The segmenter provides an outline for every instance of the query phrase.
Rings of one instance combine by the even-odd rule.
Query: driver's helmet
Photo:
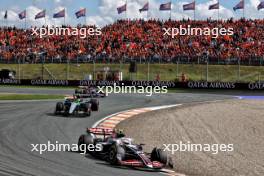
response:
[[[117,130],[116,133],[116,138],[120,138],[125,137],[125,135],[123,131],[121,130]]]
[[[75,95],[77,96],[74,96],[74,102],[76,103],[80,103],[81,101],[81,99],[79,95]]]

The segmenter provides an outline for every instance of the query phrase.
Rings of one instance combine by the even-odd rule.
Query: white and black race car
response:
[[[96,145],[101,144],[101,151],[87,151],[88,153],[97,158],[99,158],[108,162],[111,164],[116,165],[126,166],[136,168],[142,168],[154,170],[159,171],[163,168],[168,165],[172,167],[172,162],[169,160],[167,155],[162,149],[154,148],[151,153],[147,153],[143,151],[143,144],[134,144],[132,138],[125,137],[124,133],[116,133],[113,129],[95,128],[87,128],[87,134],[80,135],[78,142],[79,147],[83,147],[84,144],[88,146],[89,145]],[[104,137],[97,137],[102,136]]]

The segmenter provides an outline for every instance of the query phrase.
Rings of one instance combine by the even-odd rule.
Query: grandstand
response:
[[[202,21],[183,20],[179,21],[173,20],[162,21],[153,19],[148,21],[140,20],[119,20],[102,28],[102,35],[98,36],[89,36],[83,39],[77,36],[50,36],[43,38],[36,36],[32,36],[31,29],[24,30],[13,27],[0,27],[0,59],[1,63],[39,63],[45,61],[45,63],[60,63],[69,61],[72,62],[96,62],[111,63],[128,62],[132,59],[142,63],[148,62],[169,63],[173,62],[190,63],[204,63],[208,61],[212,64],[234,64],[255,65],[262,65],[264,53],[264,20],[260,19],[252,20],[245,19],[237,20],[232,19],[216,21],[210,19]],[[180,25],[185,26],[206,27],[213,28],[217,27],[234,28],[234,35],[230,36],[220,36],[216,39],[209,36],[179,36],[173,39],[171,37],[163,36],[162,28],[177,27]]]

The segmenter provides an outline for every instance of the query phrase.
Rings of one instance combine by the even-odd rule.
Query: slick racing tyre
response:
[[[88,134],[84,135],[84,134],[80,136],[78,142],[78,147],[80,152],[82,152],[88,149],[88,145],[93,144],[94,144],[94,137],[90,134]],[[89,151],[85,151],[88,152],[89,154]]]
[[[109,152],[109,160],[110,164],[114,165],[118,165],[120,160],[121,161],[123,160],[125,156],[125,152],[124,148],[115,144],[114,144],[110,147]]]
[[[84,141],[84,137],[85,135],[84,134],[80,136],[78,140],[78,146],[79,152],[83,152],[85,150],[85,146],[83,145],[85,145]]]
[[[78,89],[75,89],[75,94],[82,94],[82,90]]]
[[[99,109],[99,101],[96,99],[92,99],[90,100],[91,104],[91,107],[92,111],[98,111]]]
[[[58,102],[56,105],[55,111],[55,115],[59,114],[62,110],[63,111],[64,106],[62,102]]]
[[[162,150],[163,149],[154,148],[151,153],[151,161],[157,161],[161,163],[166,165],[168,160],[168,158],[167,153]]]
[[[91,114],[91,104],[90,103],[86,103],[84,109],[84,115],[86,116],[90,116]]]

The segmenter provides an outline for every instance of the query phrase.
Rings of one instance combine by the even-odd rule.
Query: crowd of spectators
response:
[[[48,62],[61,62],[67,60],[74,60],[78,58],[81,61],[101,61],[118,62],[121,60],[139,60],[143,62],[148,60],[155,61],[171,62],[181,58],[194,59],[201,58],[205,56],[219,60],[236,59],[243,61],[253,58],[263,60],[264,52],[264,20],[257,19],[255,20],[235,20],[231,19],[223,21],[214,21],[209,19],[201,21],[185,20],[178,21],[170,20],[164,21],[152,19],[147,21],[141,20],[119,20],[102,28],[102,35],[96,36],[89,36],[83,39],[77,36],[49,36],[42,38],[32,35],[31,29],[26,30],[13,27],[0,27],[0,59],[3,61],[18,61],[32,63],[38,62],[42,59],[41,54]],[[183,36],[179,36],[174,39],[168,36],[163,36],[164,32],[161,28],[170,28],[179,27],[180,25],[185,26],[190,25],[193,27],[207,27],[212,28],[217,27],[234,29],[234,35],[230,36],[226,35],[215,38],[211,36],[194,36],[187,35]]]

